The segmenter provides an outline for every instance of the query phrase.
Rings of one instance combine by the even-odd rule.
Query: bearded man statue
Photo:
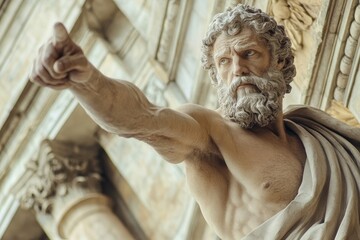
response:
[[[194,104],[187,104],[175,109],[157,106],[151,103],[137,86],[128,81],[111,79],[103,74],[88,61],[80,47],[73,42],[63,25],[59,23],[54,26],[53,40],[46,43],[40,50],[30,78],[33,82],[45,87],[70,90],[91,117],[105,130],[126,138],[133,137],[150,145],[167,161],[174,164],[183,162],[190,191],[197,202],[206,221],[221,239],[360,239],[360,152],[360,130],[343,124],[317,109],[298,105],[284,115],[282,108],[283,95],[290,92],[295,70],[290,40],[285,34],[284,28],[264,12],[246,5],[239,5],[215,16],[203,43],[202,65],[210,71],[210,76],[218,91],[220,109],[216,111]]]

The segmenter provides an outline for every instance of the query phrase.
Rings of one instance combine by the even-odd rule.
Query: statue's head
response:
[[[212,82],[218,87],[219,103],[224,116],[238,123],[243,127],[248,128],[255,126],[266,126],[274,120],[281,109],[283,95],[291,91],[290,83],[297,72],[293,63],[294,59],[291,49],[291,43],[284,30],[283,26],[278,25],[274,19],[258,9],[244,5],[239,5],[216,15],[211,23],[202,47],[202,63],[204,68],[210,71]]]
[[[247,28],[251,29],[257,36],[259,38],[264,40],[268,46],[273,62],[284,63],[282,70],[286,84],[286,94],[292,90],[290,85],[296,73],[293,54],[291,50],[291,44],[290,39],[286,36],[285,31],[283,26],[277,24],[274,19],[259,9],[256,9],[250,6],[240,4],[233,8],[229,8],[224,12],[215,15],[210,25],[206,36],[203,40],[201,61],[204,69],[209,70],[210,78],[214,84],[218,84],[217,71],[213,56],[213,52],[214,44],[220,34],[224,32],[232,36],[240,34],[242,29]]]

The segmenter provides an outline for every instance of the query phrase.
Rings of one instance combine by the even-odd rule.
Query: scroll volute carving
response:
[[[98,147],[87,147],[61,142],[47,140],[42,143],[38,158],[32,161],[27,164],[27,170],[32,172],[33,176],[26,185],[24,193],[21,198],[22,206],[29,209],[33,209],[37,212],[44,213],[52,213],[54,202],[59,198],[65,198],[70,195],[75,195],[79,193],[96,192],[100,191],[101,173],[97,158],[98,151]]]
[[[308,30],[315,20],[319,13],[321,1],[319,0],[308,1],[304,0],[271,0],[270,14],[274,16],[275,20],[280,24],[284,25],[288,35],[292,42],[292,46],[293,50],[299,50],[303,48],[304,41],[303,36],[303,32]]]

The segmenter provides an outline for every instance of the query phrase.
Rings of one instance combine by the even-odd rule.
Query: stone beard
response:
[[[220,109],[223,115],[232,121],[237,123],[244,128],[251,128],[255,126],[263,127],[273,122],[281,109],[281,102],[284,95],[286,87],[282,72],[272,67],[271,67],[263,77],[251,76],[245,76],[239,77],[233,80],[229,87],[226,85],[219,75],[217,76],[219,84],[217,90]],[[251,84],[255,86],[250,86],[240,88],[238,87],[243,84]]]

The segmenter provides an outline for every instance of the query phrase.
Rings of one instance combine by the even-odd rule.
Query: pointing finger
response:
[[[54,25],[54,28],[53,41],[54,47],[58,50],[59,50],[65,46],[66,44],[70,39],[69,35],[65,27],[62,23],[59,22]]]

